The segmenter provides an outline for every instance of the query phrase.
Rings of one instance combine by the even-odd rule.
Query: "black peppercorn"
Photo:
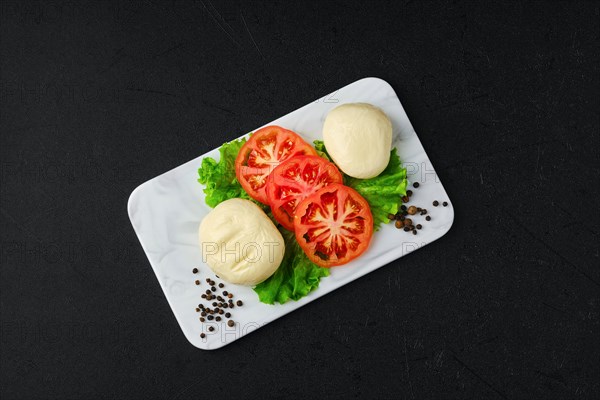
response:
[[[195,274],[198,273],[198,268],[193,268],[192,272]]]
[[[236,323],[232,320],[229,320],[227,323],[227,324],[229,327],[233,327],[235,324]]]
[[[198,280],[196,280],[195,283],[196,285],[200,285],[200,281]]]
[[[441,204],[445,207],[447,207],[448,206],[448,202],[445,201]]]
[[[432,204],[435,208],[436,207],[439,205],[439,201],[435,200],[434,200]]]
[[[419,182],[414,182],[413,185],[414,188],[418,188],[419,186]]]
[[[426,216],[426,220],[429,221],[431,220],[431,216],[427,215],[429,216]]]
[[[207,329],[211,332],[213,332],[215,328],[211,326]]]
[[[225,312],[225,317],[228,318],[232,317],[231,316],[231,313],[227,312],[226,314]]]
[[[407,190],[406,195],[410,197],[411,195],[412,197],[413,193],[411,190]]]
[[[240,300],[239,299],[236,303],[237,306],[242,306],[243,304],[244,303]]]
[[[422,225],[421,224],[417,224],[416,227],[418,230],[422,229]]]
[[[201,333],[200,336],[201,338],[205,338],[206,337],[205,333]]]
[[[224,284],[223,283],[219,283],[218,287],[219,285],[219,288],[223,288],[224,286]]]

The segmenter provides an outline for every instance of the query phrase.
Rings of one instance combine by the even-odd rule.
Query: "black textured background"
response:
[[[250,2],[226,3],[206,0],[77,3],[1,1],[1,309],[0,398],[13,399],[284,398],[598,398],[600,389],[598,198],[599,168],[599,8],[596,2],[554,2],[525,5],[508,2],[353,2],[281,4]],[[199,351],[185,341],[127,218],[126,204],[129,193],[139,184],[306,103],[368,75],[386,79],[397,92],[456,208],[456,221],[444,238],[347,286],[216,352]]]

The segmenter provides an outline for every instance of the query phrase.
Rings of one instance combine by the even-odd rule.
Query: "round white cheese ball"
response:
[[[347,103],[339,106],[329,112],[323,127],[323,136],[325,147],[333,160],[343,172],[352,177],[363,179],[373,178],[381,173],[387,166],[389,161],[392,141],[392,124],[386,114],[380,109],[370,104],[364,103]]]
[[[233,284],[250,285],[256,285],[269,277],[277,270],[284,256],[285,248],[283,237],[269,218],[257,205],[248,200],[234,198],[224,201],[215,207],[202,221],[199,228],[200,243],[203,260],[222,279]]]

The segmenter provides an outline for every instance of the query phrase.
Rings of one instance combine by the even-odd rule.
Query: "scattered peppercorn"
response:
[[[231,293],[230,293],[226,296],[230,299],[233,298],[233,294]]]
[[[405,203],[408,203],[410,199],[409,198],[409,197],[405,195],[405,196],[402,197],[402,201]]]
[[[209,321],[214,319],[214,316],[212,315],[208,315],[207,318]]]
[[[412,230],[413,235],[417,235],[417,230]]]
[[[445,207],[447,207],[448,206],[448,202],[445,201],[441,204]]]
[[[200,322],[205,322],[205,318],[204,317],[200,317]]]
[[[205,338],[206,337],[205,333],[201,333],[200,336],[201,338]]]
[[[195,312],[200,312],[200,308],[198,307],[197,306],[195,310],[197,311]]]
[[[233,327],[235,324],[236,323],[232,320],[229,320],[227,323],[227,324],[229,327]]]
[[[224,286],[224,284],[223,283],[219,283],[218,287],[219,285],[219,288],[223,288]]]
[[[408,208],[404,205],[401,205],[401,210],[406,211],[407,209]]]
[[[227,297],[228,293],[227,291],[223,291],[222,293],[225,297],[226,295]]]
[[[437,207],[439,205],[439,201],[435,200],[434,200],[432,204],[433,206]]]
[[[389,213],[387,216],[388,219],[391,220],[395,219],[396,217],[396,215],[394,214]]]
[[[198,273],[198,268],[193,268],[192,272],[195,274]]]
[[[214,319],[218,322],[221,321],[221,317],[219,316],[218,316]]]
[[[408,214],[412,215],[416,214],[417,210],[418,209],[414,206],[410,206],[407,211],[408,211]]]
[[[419,186],[419,182],[414,182],[413,185],[414,188],[418,188]]]
[[[406,232],[410,231],[410,227],[408,225],[404,227],[404,231]]]
[[[231,316],[231,313],[227,312],[226,314],[225,312],[225,317],[228,318],[232,317]]]
[[[422,225],[421,224],[417,224],[416,227],[419,231],[420,230],[422,229]]]
[[[429,216],[426,216],[426,220],[429,221],[431,220],[431,216],[427,215]]]
[[[201,314],[201,316],[205,317],[207,314],[207,313],[203,311]]]
[[[200,285],[200,281],[198,280],[196,280],[195,283],[196,285]]]
[[[399,220],[396,220],[395,222],[395,226],[397,229],[401,229],[404,225],[403,221]]]
[[[409,226],[413,224],[413,221],[409,218],[405,218],[404,222],[404,226],[405,225]]]
[[[212,326],[211,326],[207,329],[211,332],[213,332],[215,328]]]
[[[216,287],[212,286],[210,290],[213,292],[216,292],[217,288],[216,290]]]
[[[240,300],[239,299],[236,303],[237,306],[242,306],[243,304],[244,303]]]
[[[410,197],[411,195],[412,197],[413,193],[411,190],[407,190],[406,195]]]

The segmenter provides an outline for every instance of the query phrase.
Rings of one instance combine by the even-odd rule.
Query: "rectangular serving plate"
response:
[[[198,237],[199,222],[212,210],[205,204],[203,188],[197,181],[197,171],[204,157],[219,159],[219,150],[215,149],[144,183],[135,189],[129,198],[128,209],[130,220],[183,333],[193,346],[206,350],[220,348],[296,309],[443,236],[451,227],[454,217],[452,205],[393,88],[386,82],[377,78],[364,78],[265,125],[278,125],[296,132],[309,142],[322,138],[322,125],[329,111],[340,104],[354,102],[370,103],[382,109],[390,118],[393,128],[393,143],[408,173],[409,182],[420,182],[419,189],[413,189],[418,204],[429,204],[430,200],[448,201],[448,207],[427,207],[432,218],[416,236],[398,230],[390,223],[374,233],[370,247],[361,257],[343,266],[332,268],[330,276],[322,279],[319,288],[300,300],[283,304],[269,305],[259,302],[257,294],[249,287],[235,286],[236,299],[243,299],[244,306],[232,310],[232,318],[237,324],[229,328],[224,321],[201,323],[195,309],[201,301],[201,295],[207,288],[206,277],[215,278],[214,274],[202,260]],[[191,273],[194,266],[200,270],[198,274]],[[200,286],[195,285],[195,279],[202,281]],[[211,332],[207,329],[211,326],[215,329]]]

